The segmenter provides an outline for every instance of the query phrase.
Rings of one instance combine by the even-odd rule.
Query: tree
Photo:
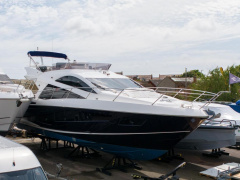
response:
[[[240,65],[236,66],[233,65],[229,67],[222,73],[218,67],[208,72],[210,73],[206,76],[201,77],[201,79],[191,85],[191,88],[201,90],[212,92],[216,93],[220,91],[228,91],[229,89],[228,80],[229,82],[229,72],[230,72],[235,75],[240,77]],[[231,92],[222,94],[217,100],[220,101],[228,101],[235,102],[240,99],[240,94],[239,92],[240,88],[240,84],[238,83],[231,85]]]
[[[204,74],[198,70],[191,70],[191,71],[183,73],[181,76],[182,77],[195,77],[200,78],[204,77]]]

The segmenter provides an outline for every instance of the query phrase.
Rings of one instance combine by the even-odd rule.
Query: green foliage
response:
[[[240,65],[236,66],[233,65],[229,67],[222,73],[218,67],[208,72],[210,73],[206,76],[201,77],[197,82],[192,84],[190,88],[195,89],[207,91],[216,93],[220,91],[228,91],[229,89],[229,83],[228,85],[229,79],[229,71],[233,74],[239,77],[240,77]],[[240,88],[240,84],[238,83],[231,85],[231,93],[225,93],[220,96],[217,100],[220,101],[228,101],[235,102],[240,99],[240,94],[239,92]]]
[[[191,71],[183,73],[180,77],[195,77],[200,78],[204,77],[204,74],[198,70],[191,70]]]

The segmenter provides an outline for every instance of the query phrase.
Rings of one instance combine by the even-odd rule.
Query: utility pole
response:
[[[185,88],[187,88],[187,68],[185,68]]]

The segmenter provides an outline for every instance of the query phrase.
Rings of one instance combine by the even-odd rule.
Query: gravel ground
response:
[[[41,140],[37,138],[33,139],[27,138],[15,138],[9,137],[9,138],[30,148],[35,154],[44,168],[44,170],[51,174],[56,174],[56,163],[61,163],[63,167],[60,177],[65,178],[71,180],[98,180],[96,179],[108,180],[112,179],[117,180],[126,180],[133,179],[130,175],[135,174],[153,177],[158,177],[162,175],[167,173],[183,162],[187,164],[176,173],[181,179],[196,180],[203,180],[207,179],[211,180],[211,178],[204,176],[199,175],[199,172],[203,171],[209,168],[220,165],[224,163],[233,162],[240,163],[240,150],[225,148],[222,149],[231,154],[229,156],[223,155],[220,158],[208,157],[202,155],[203,152],[211,152],[209,151],[203,151],[181,150],[178,149],[174,151],[177,154],[181,154],[184,160],[175,159],[170,162],[164,162],[156,160],[146,161],[135,161],[143,170],[138,170],[131,168],[127,169],[127,172],[123,172],[119,170],[111,170],[112,175],[110,176],[97,171],[96,170],[97,167],[102,167],[110,161],[112,157],[112,155],[106,153],[100,152],[101,157],[84,158],[79,157],[75,157],[67,158],[68,154],[73,151],[73,148],[66,148],[52,149],[48,151],[44,151],[40,149]],[[62,146],[62,143],[59,143],[59,146]]]

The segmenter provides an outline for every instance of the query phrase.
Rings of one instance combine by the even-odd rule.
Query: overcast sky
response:
[[[22,78],[25,74],[24,67],[28,65],[29,59],[26,52],[39,48],[41,50],[59,52],[67,54],[70,59],[85,62],[106,62],[112,64],[111,71],[123,71],[124,75],[137,74],[152,74],[157,77],[160,74],[182,74],[186,67],[188,70],[197,69],[206,73],[217,66],[225,68],[233,64],[240,65],[240,1],[236,0],[123,0],[44,0],[0,0],[0,54],[1,63],[0,68],[12,78]]]

